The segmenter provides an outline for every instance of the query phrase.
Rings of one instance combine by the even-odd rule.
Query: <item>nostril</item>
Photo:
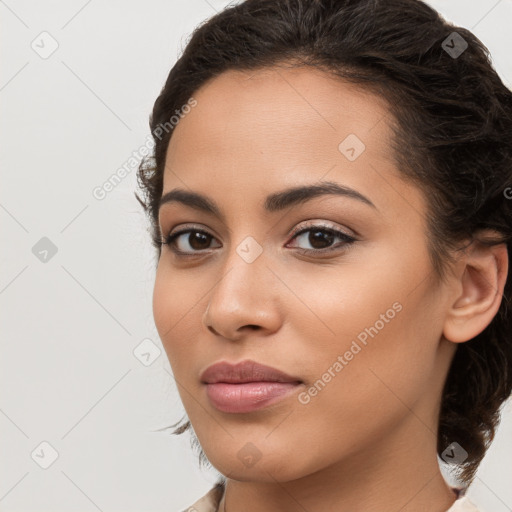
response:
[[[252,324],[248,324],[241,328],[241,329],[245,328],[249,328],[252,330],[256,330],[260,329],[260,326]],[[216,335],[220,335],[220,333],[215,330],[212,326],[208,325],[207,327],[209,331]]]

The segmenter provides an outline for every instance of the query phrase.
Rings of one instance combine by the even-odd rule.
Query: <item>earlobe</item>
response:
[[[507,247],[504,243],[492,246],[486,246],[475,241],[465,252],[459,263],[463,269],[456,283],[457,287],[456,297],[447,312],[443,334],[446,339],[455,343],[465,342],[480,334],[491,322],[498,311],[501,303],[508,272],[508,256]]]

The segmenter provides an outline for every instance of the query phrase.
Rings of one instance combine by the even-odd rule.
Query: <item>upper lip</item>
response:
[[[246,360],[235,364],[233,364],[223,361],[214,364],[208,367],[201,375],[201,381],[204,383],[219,383],[217,382],[232,383],[259,382],[261,381],[274,382],[301,382],[301,380],[274,368],[256,362],[251,360]]]

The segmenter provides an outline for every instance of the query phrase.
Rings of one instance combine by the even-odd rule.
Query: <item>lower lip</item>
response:
[[[206,384],[206,393],[212,405],[222,412],[235,413],[242,413],[249,412],[260,409],[277,402],[283,399],[297,388],[301,383],[292,382],[262,382],[232,383],[223,383]]]

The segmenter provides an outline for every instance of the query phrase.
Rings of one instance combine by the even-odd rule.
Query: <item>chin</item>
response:
[[[281,452],[274,449],[268,456],[262,453],[259,459],[256,457],[251,460],[249,455],[244,454],[243,449],[238,451],[233,452],[226,450],[220,453],[217,445],[216,450],[206,452],[208,459],[218,472],[231,479],[239,481],[264,482],[272,483],[279,482],[286,482],[298,479],[314,471],[312,470],[308,471],[304,464],[306,461],[302,452],[296,460]],[[250,454],[250,448],[246,447],[246,453]]]

